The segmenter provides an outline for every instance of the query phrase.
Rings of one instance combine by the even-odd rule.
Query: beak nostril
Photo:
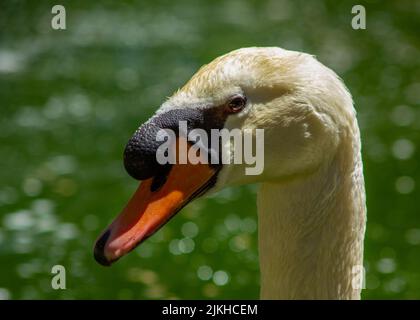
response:
[[[169,172],[170,171],[172,166],[170,165],[168,165],[163,171],[154,177],[151,184],[150,189],[151,192],[155,192],[159,190],[165,183],[167,179]]]

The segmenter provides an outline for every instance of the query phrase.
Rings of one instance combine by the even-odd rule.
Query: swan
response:
[[[124,165],[129,174],[142,182],[122,212],[97,240],[94,250],[95,259],[102,265],[109,265],[130,251],[151,235],[194,198],[227,187],[252,183],[260,184],[257,196],[259,251],[261,281],[260,298],[265,299],[360,299],[361,289],[359,272],[363,267],[363,244],[366,220],[365,194],[359,129],[351,95],[339,77],[311,55],[275,47],[253,47],[239,49],[226,54],[205,65],[180,89],[164,102],[152,117],[137,130],[126,146],[124,153]],[[245,175],[246,164],[192,164],[164,166],[157,163],[155,153],[161,142],[156,141],[157,132],[163,128],[173,128],[180,120],[187,120],[189,128],[213,129],[264,129],[264,171],[258,175]],[[231,151],[233,142],[229,141],[220,147]]]

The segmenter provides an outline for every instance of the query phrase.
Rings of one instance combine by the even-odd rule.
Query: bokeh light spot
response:
[[[407,194],[411,193],[414,189],[415,187],[415,183],[414,179],[409,176],[402,176],[397,178],[395,184],[396,191],[402,194]]]
[[[413,155],[415,148],[414,144],[409,140],[407,139],[400,139],[396,141],[395,141],[392,147],[392,152],[395,158],[402,160],[404,160],[408,159]]]
[[[206,265],[203,265],[198,268],[197,273],[198,278],[204,281],[210,280],[211,279],[213,275],[213,271],[212,268]]]
[[[396,269],[396,264],[394,259],[388,258],[383,258],[378,261],[376,266],[378,271],[385,274],[393,273]]]
[[[183,224],[181,230],[182,234],[186,237],[193,238],[198,235],[199,230],[197,225],[193,222],[187,222]]]
[[[215,272],[213,276],[213,282],[218,286],[222,286],[226,285],[229,281],[229,276],[226,271],[220,270],[219,270]]]

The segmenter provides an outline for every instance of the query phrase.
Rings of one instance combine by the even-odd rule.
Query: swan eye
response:
[[[232,113],[236,113],[240,111],[245,107],[246,103],[246,98],[242,96],[235,96],[229,101],[227,105],[228,109],[228,112]]]

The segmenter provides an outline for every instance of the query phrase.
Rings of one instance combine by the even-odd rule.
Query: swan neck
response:
[[[261,298],[266,299],[359,299],[364,275],[363,268],[363,242],[365,226],[365,199],[360,150],[348,161],[348,153],[339,154],[331,163],[310,176],[283,183],[265,183],[261,185],[258,195],[259,243],[261,278]]]

